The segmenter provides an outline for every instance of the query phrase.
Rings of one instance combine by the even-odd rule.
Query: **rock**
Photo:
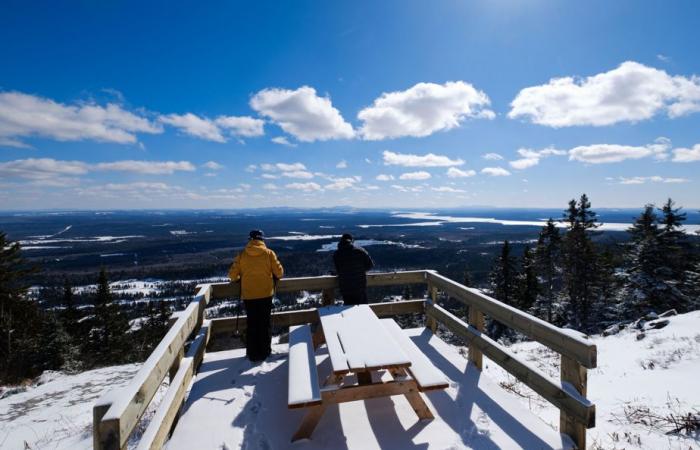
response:
[[[656,313],[652,311],[648,313],[644,316],[645,321],[646,320],[655,320],[659,318],[659,315]]]
[[[640,330],[644,328],[645,320],[640,318],[641,319],[639,319],[632,323],[632,327]]]
[[[664,320],[657,320],[652,322],[648,322],[647,325],[646,325],[648,329],[658,329],[663,328],[669,324],[671,322],[667,319],[662,319]]]
[[[641,332],[636,335],[636,340],[639,341],[645,338],[645,333],[643,332]]]
[[[660,318],[668,317],[677,315],[678,314],[676,310],[677,309],[671,309],[659,315]]]
[[[620,324],[613,324],[607,328],[602,332],[603,336],[607,336],[614,335],[620,332],[621,329]]]

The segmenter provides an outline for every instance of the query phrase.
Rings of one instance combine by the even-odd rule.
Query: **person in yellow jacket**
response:
[[[271,318],[272,298],[274,294],[276,280],[283,278],[283,268],[273,250],[267,248],[264,242],[264,233],[260,230],[252,230],[249,235],[249,241],[244,250],[236,256],[229,271],[229,277],[234,283],[240,280],[241,290],[241,298],[244,302],[247,316],[246,339],[246,352],[248,359],[254,362],[261,361],[267,358],[271,352]]]

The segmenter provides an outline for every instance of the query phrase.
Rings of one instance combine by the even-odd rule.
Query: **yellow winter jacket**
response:
[[[279,279],[283,277],[283,268],[277,258],[275,252],[267,248],[263,241],[254,239],[249,242],[243,251],[236,256],[232,265],[229,271],[229,278],[234,282],[241,280],[241,299],[247,300],[267,298],[273,296],[274,292],[274,280]]]

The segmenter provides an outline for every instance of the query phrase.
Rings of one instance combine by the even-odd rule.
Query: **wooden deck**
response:
[[[445,343],[425,328],[405,331],[422,351],[450,380],[450,388],[425,394],[436,417],[433,421],[419,421],[404,396],[353,402],[330,407],[321,420],[311,440],[290,443],[290,439],[304,414],[303,410],[287,409],[287,345],[275,345],[272,356],[266,363],[254,365],[246,360],[243,349],[207,353],[188,394],[184,410],[166,447],[170,450],[191,449],[369,449],[528,449],[573,448],[570,438],[542,421],[467,360],[456,348]],[[322,346],[317,357],[323,376],[331,371],[330,359]]]

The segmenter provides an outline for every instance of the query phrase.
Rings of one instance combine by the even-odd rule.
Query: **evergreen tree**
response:
[[[468,287],[472,287],[472,280],[471,275],[468,269],[465,269],[463,276],[463,285]]]
[[[517,306],[518,294],[517,270],[515,257],[511,253],[511,247],[507,239],[505,240],[499,256],[495,259],[493,267],[490,274],[490,282],[494,297],[499,300],[508,305]],[[489,334],[495,339],[499,339],[503,334],[506,329],[503,325],[492,319],[488,325]]]
[[[568,298],[568,320],[576,329],[590,330],[592,324],[591,319],[591,309],[593,304],[597,302],[599,283],[599,268],[597,258],[597,252],[591,236],[592,232],[598,225],[596,224],[597,216],[595,212],[591,210],[591,204],[586,194],[582,194],[578,202],[571,200],[564,216],[568,225],[568,229],[563,241],[563,278]]]
[[[534,305],[539,292],[539,284],[536,266],[535,254],[527,245],[524,250],[521,264],[522,270],[518,277],[518,298],[517,307],[524,311],[530,311]]]
[[[94,300],[92,328],[89,334],[88,346],[92,357],[92,364],[100,366],[125,362],[128,358],[130,351],[130,328],[128,320],[118,304],[113,301],[105,269],[103,267],[99,274],[96,294]]]
[[[59,325],[66,334],[68,339],[64,346],[63,369],[70,371],[79,371],[83,366],[83,353],[80,351],[84,338],[85,327],[81,321],[82,315],[75,303],[73,289],[68,280],[64,279],[63,294],[61,303],[63,307],[60,317],[60,321]]]
[[[562,240],[558,228],[551,217],[540,232],[535,250],[535,261],[537,272],[540,276],[542,280],[538,296],[533,309],[534,314],[553,324],[555,320],[554,315],[558,307],[558,299],[562,283],[561,255],[562,251]]]

